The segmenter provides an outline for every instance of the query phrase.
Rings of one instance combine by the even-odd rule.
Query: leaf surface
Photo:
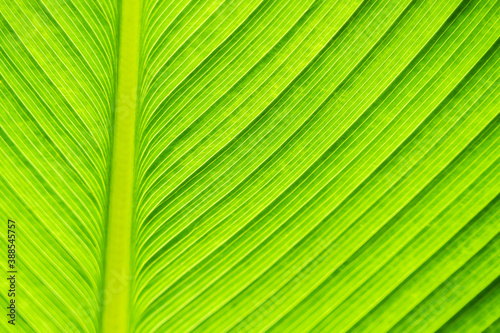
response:
[[[145,0],[67,1],[0,2],[0,112],[1,188],[0,213],[18,224],[19,330],[29,332],[262,332],[467,332],[496,331],[500,314],[498,286],[500,245],[500,120],[499,67],[500,7],[497,1],[358,0],[166,1]],[[130,261],[130,277],[112,275]],[[125,118],[132,141],[121,135],[120,124]],[[129,19],[141,22],[134,36],[131,26]],[[123,10],[140,3],[140,11]]]

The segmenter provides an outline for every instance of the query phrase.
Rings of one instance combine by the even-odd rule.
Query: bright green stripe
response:
[[[128,328],[129,309],[130,271],[130,257],[132,206],[135,114],[136,110],[139,40],[139,13],[140,9],[139,0],[122,0],[120,31],[120,41],[118,69],[118,84],[115,114],[115,131],[111,175],[107,251],[106,255],[105,280],[102,327],[104,332],[126,332]]]

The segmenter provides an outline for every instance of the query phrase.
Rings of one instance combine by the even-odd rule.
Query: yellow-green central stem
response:
[[[121,9],[119,41],[118,79],[115,114],[113,155],[112,160],[107,238],[103,300],[102,332],[107,333],[115,333],[128,332],[129,318],[129,306],[131,274],[130,269],[131,228],[133,208],[132,208],[135,131],[139,44],[139,28],[140,0],[122,0]]]

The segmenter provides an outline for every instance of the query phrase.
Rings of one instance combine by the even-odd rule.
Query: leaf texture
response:
[[[0,93],[1,107],[0,133],[1,169],[0,184],[2,195],[0,206],[3,223],[7,223],[7,218],[14,220],[17,226],[18,262],[17,299],[19,332],[94,332],[99,329],[100,315],[100,296],[104,263],[105,232],[111,147],[111,132],[116,70],[116,43],[117,5],[111,1],[88,2],[84,1],[21,1],[0,1]],[[2,304],[7,305],[7,279],[2,279]],[[6,272],[7,254],[6,238],[2,235],[5,258],[2,262],[2,270]],[[1,322],[2,331],[9,331],[5,314]]]
[[[135,104],[135,133],[131,235],[131,268],[128,328],[132,332],[494,332],[499,328],[500,222],[500,69],[500,7],[497,0],[355,0],[169,1],[141,0],[137,100]],[[40,1],[1,2],[0,7],[2,34],[0,38],[1,146],[2,219],[13,218],[19,225],[20,330],[28,332],[100,332],[106,267],[107,225],[113,143],[118,62],[119,3],[114,1]]]

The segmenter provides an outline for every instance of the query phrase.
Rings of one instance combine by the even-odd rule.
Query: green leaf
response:
[[[158,1],[154,0],[0,0],[0,214],[6,228],[0,237],[5,256],[0,265],[6,276],[16,274],[15,297],[9,295],[10,281],[0,283],[0,302],[5,308],[15,299],[16,327],[3,315],[1,331],[40,332],[466,332],[497,331],[499,326],[500,224],[500,6],[495,0],[355,0],[260,0]],[[15,273],[9,273],[7,220],[15,221]]]

